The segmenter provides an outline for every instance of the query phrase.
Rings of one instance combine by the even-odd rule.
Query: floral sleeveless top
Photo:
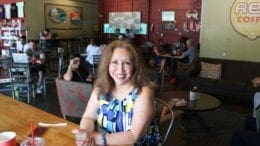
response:
[[[106,96],[109,96],[110,101],[106,100],[105,96],[101,96],[100,96],[99,100],[100,106],[97,115],[97,122],[100,129],[109,133],[113,133],[117,132],[126,131],[130,130],[133,116],[133,109],[135,101],[137,97],[137,95],[138,89],[136,89],[129,93],[128,97],[121,101],[114,98],[112,94],[107,94]],[[157,125],[156,124],[155,120],[152,120],[150,126],[143,137],[135,144],[136,146],[140,145],[141,146],[149,145],[150,146],[156,146],[161,145],[161,137],[159,133],[159,129]]]

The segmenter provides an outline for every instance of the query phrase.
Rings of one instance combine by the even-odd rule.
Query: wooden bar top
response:
[[[70,132],[74,129],[80,126],[71,122],[70,122],[52,114],[46,112],[40,109],[34,107],[30,105],[19,101],[7,96],[0,94],[0,132],[7,131],[15,131],[17,136],[16,137],[17,146],[31,133],[30,128],[30,122],[33,121],[35,126],[35,136],[43,137],[45,141],[45,145],[50,146],[65,146],[76,145],[74,135]],[[69,124],[65,127],[39,127],[38,122],[54,123],[58,123],[65,122]]]

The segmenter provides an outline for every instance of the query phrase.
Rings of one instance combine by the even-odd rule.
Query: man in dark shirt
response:
[[[87,68],[84,67],[83,61],[80,55],[81,54],[75,53],[70,55],[70,59],[69,64],[63,76],[64,79],[70,81],[86,82],[86,78],[87,78],[89,73],[88,72]]]
[[[29,41],[27,45],[29,47],[23,52],[26,53],[28,55],[29,59],[34,66],[30,67],[30,72],[33,73],[37,73],[38,79],[37,83],[37,87],[36,91],[38,95],[39,94],[42,93],[43,87],[43,81],[45,70],[45,55],[43,51],[39,48],[37,46],[35,42],[31,40],[32,41]]]

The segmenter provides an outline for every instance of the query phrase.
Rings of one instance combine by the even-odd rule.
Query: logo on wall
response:
[[[81,22],[81,14],[78,12],[71,12],[70,15],[70,20],[72,24],[80,24]]]
[[[230,16],[232,25],[235,30],[239,33],[248,38],[253,40],[260,36],[260,0],[236,0],[233,5],[232,7]]]

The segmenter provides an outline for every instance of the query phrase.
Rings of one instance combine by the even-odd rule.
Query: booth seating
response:
[[[189,88],[194,87],[192,86],[197,86],[199,91],[202,92],[213,95],[220,98],[225,102],[225,101],[241,105],[252,107],[253,105],[253,99],[255,92],[260,91],[260,87],[254,87],[251,81],[254,77],[260,76],[260,63],[254,62],[239,61],[231,60],[226,60],[207,58],[198,58],[195,63],[194,67],[187,76],[189,79]]]

